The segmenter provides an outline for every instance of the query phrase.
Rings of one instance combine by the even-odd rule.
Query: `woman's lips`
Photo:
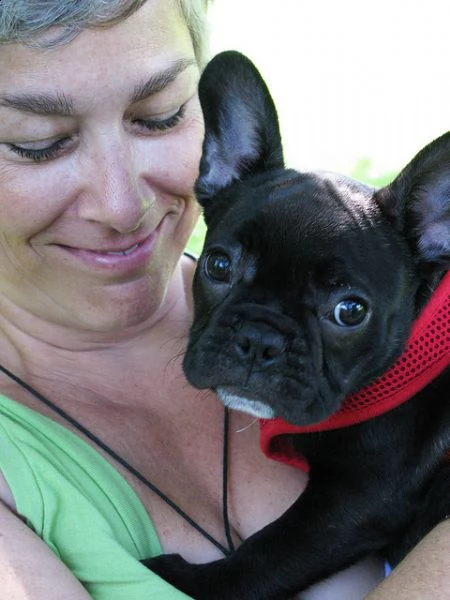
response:
[[[60,247],[72,257],[90,268],[97,268],[117,273],[122,272],[132,271],[146,266],[153,253],[161,226],[161,224],[142,241],[123,249],[100,250],[84,249],[61,245]]]

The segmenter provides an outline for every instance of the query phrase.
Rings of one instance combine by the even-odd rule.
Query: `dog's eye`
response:
[[[345,327],[355,326],[361,324],[365,318],[367,310],[365,305],[360,300],[351,298],[340,301],[333,310],[333,320],[339,325]]]
[[[207,255],[204,262],[204,269],[207,276],[212,280],[217,282],[226,283],[230,281],[231,277],[231,260],[228,255],[222,252],[215,251]]]

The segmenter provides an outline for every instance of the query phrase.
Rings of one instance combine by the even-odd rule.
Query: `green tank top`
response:
[[[160,554],[162,550],[155,530],[139,498],[121,475],[103,457],[84,441],[60,425],[0,394],[0,469],[12,491],[19,514],[25,518],[30,526],[68,567],[95,600],[186,600],[187,596],[178,591],[142,565],[138,560]]]

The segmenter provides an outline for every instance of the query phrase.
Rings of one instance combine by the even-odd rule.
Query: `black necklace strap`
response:
[[[223,515],[225,532],[229,548],[226,548],[210,534],[197,523],[184,511],[157,487],[125,460],[99,438],[57,405],[47,398],[34,388],[19,377],[0,364],[0,371],[1,371],[70,424],[94,443],[133,475],[148,488],[158,496],[197,531],[221,551],[226,556],[230,555],[234,550],[234,545],[231,537],[228,513],[228,425],[229,416],[227,407],[225,408],[224,421],[223,467]]]
[[[231,533],[231,529],[229,521],[228,506],[228,482],[229,460],[229,411],[228,407],[225,407],[224,418],[223,445],[223,472],[222,481],[223,485],[222,496],[223,520],[225,532],[229,550],[228,554],[234,553],[235,548]]]

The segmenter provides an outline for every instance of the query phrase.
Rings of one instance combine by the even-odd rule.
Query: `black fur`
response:
[[[194,281],[195,317],[183,366],[190,382],[196,387],[214,389],[223,400],[260,414],[261,407],[297,425],[320,421],[338,409],[345,397],[381,375],[401,355],[413,322],[450,264],[450,132],[423,149],[391,184],[380,191],[331,173],[301,173],[284,168],[276,111],[264,82],[248,59],[233,51],[217,56],[205,70],[199,89],[206,122],[206,134],[197,191],[209,229]],[[246,541],[231,557],[206,565],[188,565],[181,557],[167,556],[146,561],[147,565],[195,598],[207,600],[282,600],[373,552],[381,552],[395,565],[431,527],[446,517],[450,509],[450,465],[441,459],[450,444],[450,374],[448,369],[425,389],[400,407],[373,420],[339,430],[295,436],[295,444],[311,465],[310,479],[306,491],[283,516]],[[338,305],[352,324],[340,326],[333,316]]]

